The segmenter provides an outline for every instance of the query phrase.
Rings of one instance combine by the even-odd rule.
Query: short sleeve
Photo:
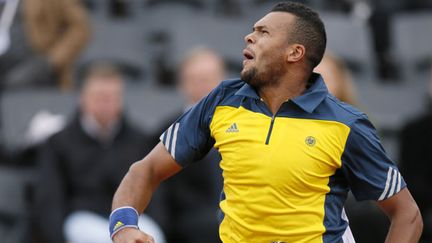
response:
[[[191,163],[199,160],[207,154],[214,144],[214,140],[211,136],[209,126],[215,109],[222,95],[222,83],[207,96],[181,116],[160,136],[160,140],[177,163],[183,167]]]
[[[407,186],[394,162],[389,158],[381,144],[375,129],[365,115],[364,115],[352,124],[350,133],[347,140],[342,158],[342,169],[352,191],[357,200],[375,200],[380,201],[391,197]]]

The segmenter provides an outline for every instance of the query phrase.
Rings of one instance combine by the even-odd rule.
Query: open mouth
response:
[[[246,48],[246,49],[243,50],[243,55],[245,58],[245,60],[252,60],[254,59],[254,55],[253,54],[251,50],[250,52],[250,50]]]

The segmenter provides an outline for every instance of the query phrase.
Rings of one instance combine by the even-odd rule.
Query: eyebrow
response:
[[[256,26],[253,26],[253,31],[259,31],[264,29],[268,29],[268,27],[264,25],[260,25]]]

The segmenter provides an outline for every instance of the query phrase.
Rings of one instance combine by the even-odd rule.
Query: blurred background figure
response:
[[[100,242],[112,242],[107,232],[108,218],[111,206],[111,199],[122,178],[131,164],[146,155],[149,150],[148,137],[131,125],[124,112],[123,101],[123,81],[121,75],[112,64],[96,63],[88,69],[81,92],[78,109],[74,117],[63,130],[49,138],[42,148],[38,162],[40,170],[38,187],[36,189],[36,221],[40,229],[41,242],[59,243],[65,240],[69,243]],[[143,215],[140,227],[153,231],[157,242],[161,243],[165,242],[162,232],[154,221],[150,217]]]
[[[5,88],[9,88],[30,85],[46,85],[57,86],[64,90],[72,87],[72,65],[89,38],[89,24],[86,11],[79,0],[46,0],[42,1],[26,0],[2,0],[0,4],[1,15],[0,22],[0,75],[1,85]]]
[[[204,47],[198,47],[191,50],[185,57],[180,65],[178,72],[179,76],[178,89],[183,95],[185,99],[186,108],[189,108],[198,102],[219,84],[225,77],[225,68],[223,59],[213,51]]]
[[[11,89],[27,87],[50,86],[65,90],[71,89],[73,85],[73,64],[87,43],[90,33],[89,20],[85,9],[80,0],[46,0],[42,1],[26,0],[1,0],[0,5],[0,97],[5,89]],[[3,149],[3,134],[0,132],[0,154]],[[5,151],[1,157],[10,159],[9,151]],[[4,113],[2,107],[0,107],[0,113]],[[4,124],[0,119],[0,127]]]
[[[400,167],[405,179],[410,186],[410,190],[416,200],[419,207],[422,213],[424,224],[424,228],[421,242],[432,242],[432,191],[430,187],[432,184],[432,155],[431,151],[432,145],[430,138],[432,135],[432,108],[431,104],[432,98],[432,67],[431,72],[429,91],[428,94],[428,106],[425,113],[418,117],[413,119],[402,128],[400,138],[400,161],[401,165]]]
[[[222,175],[219,167],[219,163],[221,159],[219,153],[213,148],[202,160],[192,165],[186,170],[184,170],[167,181],[164,186],[167,193],[168,210],[170,219],[167,236],[169,242],[176,242],[199,243],[205,242],[210,243],[215,243],[220,242],[218,231],[219,225],[218,223],[219,197],[222,190]],[[184,97],[184,110],[180,111],[171,118],[166,120],[165,125],[160,128],[158,134],[155,134],[155,144],[159,142],[159,135],[183,113],[209,93],[213,89],[225,78],[225,69],[223,60],[218,54],[211,50],[204,47],[198,47],[191,50],[182,61],[178,70],[178,80],[177,89]]]
[[[349,70],[343,61],[336,56],[334,54],[327,50],[320,64],[316,67],[314,71],[322,75],[329,91],[332,94],[337,98],[342,101],[355,106],[357,103],[354,82]]]

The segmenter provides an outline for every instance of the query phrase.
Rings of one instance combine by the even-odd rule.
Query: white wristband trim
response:
[[[127,209],[125,208],[133,209],[133,211],[137,214],[135,215],[139,216],[139,214],[137,210],[133,207],[129,206],[122,206],[124,207],[120,207],[115,209],[111,212],[110,217],[110,219],[112,215],[117,211],[121,209]]]
[[[113,239],[114,235],[123,229],[128,228],[132,228],[139,229],[138,226],[134,225],[124,225],[122,226],[117,229],[111,234],[110,238]]]

